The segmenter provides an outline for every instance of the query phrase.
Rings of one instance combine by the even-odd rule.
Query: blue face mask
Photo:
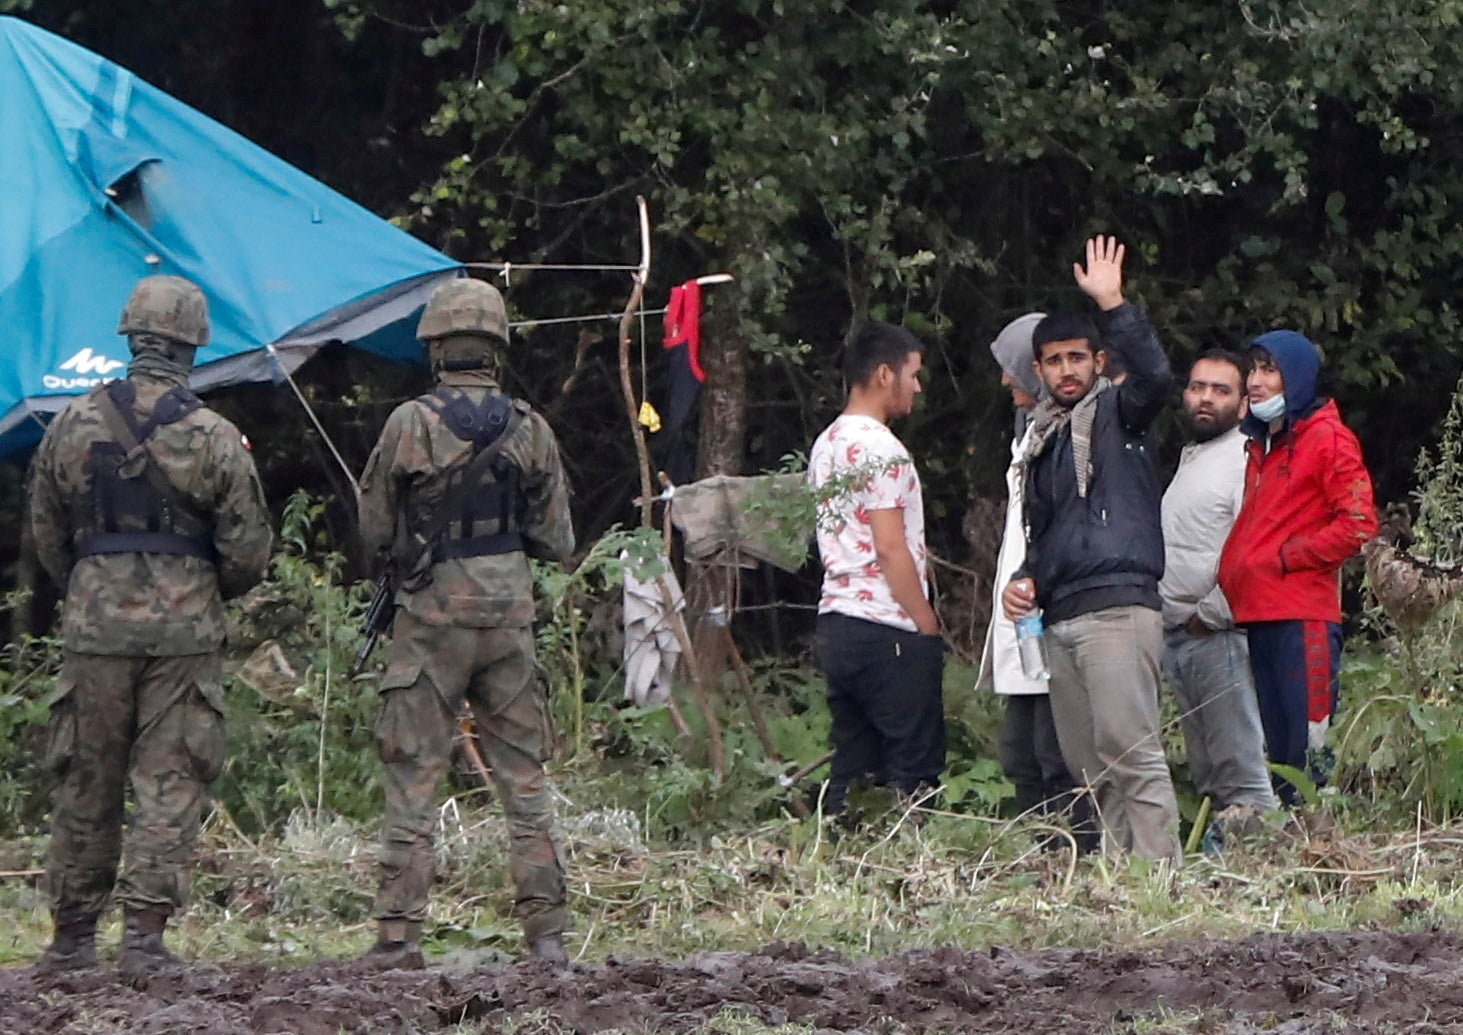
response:
[[[1272,422],[1280,417],[1285,413],[1286,401],[1283,394],[1278,394],[1260,402],[1250,404],[1250,412],[1257,418],[1266,423]]]

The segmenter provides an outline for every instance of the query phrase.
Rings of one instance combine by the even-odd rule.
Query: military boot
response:
[[[551,963],[559,968],[566,968],[569,964],[569,959],[563,941],[562,936],[559,932],[545,935],[533,940],[530,945],[530,959]]]
[[[127,909],[125,913],[121,949],[118,959],[118,968],[124,975],[135,975],[182,967],[182,962],[164,947],[163,933],[171,912],[161,909]]]
[[[54,934],[52,943],[32,966],[32,972],[39,974],[56,973],[87,968],[97,965],[95,942],[98,920],[97,915],[62,909],[53,914]]]
[[[399,920],[383,920],[378,922],[378,939],[375,945],[357,960],[368,970],[381,971],[396,969],[417,970],[425,968],[424,958],[420,948],[422,924],[418,922]]]

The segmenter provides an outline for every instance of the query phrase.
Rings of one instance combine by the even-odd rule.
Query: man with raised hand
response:
[[[1339,568],[1378,532],[1372,487],[1356,437],[1342,422],[1335,403],[1316,394],[1321,355],[1311,340],[1293,330],[1274,330],[1254,339],[1249,355],[1252,368],[1247,380],[1249,415],[1241,426],[1248,438],[1245,501],[1221,556],[1218,581],[1232,608],[1235,621],[1246,629],[1269,760],[1306,772],[1318,783],[1325,781],[1329,767],[1325,738],[1336,707],[1342,642]],[[1284,780],[1276,782],[1285,804],[1294,804],[1296,789]]]
[[[1046,314],[1033,311],[1004,326],[989,347],[1001,370],[1001,385],[1009,389],[1015,409],[1010,466],[1007,472],[1007,511],[993,582],[993,604],[976,688],[991,690],[1004,699],[1005,707],[999,746],[1002,769],[1015,788],[1015,804],[1019,815],[1069,813],[1085,850],[1093,839],[1087,832],[1092,817],[1088,801],[1075,795],[1073,782],[1060,748],[1048,692],[1048,676],[1027,674],[1021,666],[1014,624],[1002,613],[1000,597],[1012,574],[1024,563],[1026,545],[1021,458],[1035,408],[1048,395],[1032,361],[1034,331]]]
[[[1229,605],[1217,582],[1218,557],[1240,510],[1244,495],[1245,437],[1238,427],[1248,411],[1245,388],[1249,362],[1237,353],[1215,349],[1195,360],[1183,393],[1183,405],[1193,441],[1184,448],[1177,471],[1164,496],[1162,506],[1166,567],[1159,585],[1165,630],[1164,667],[1175,696],[1184,735],[1190,773],[1199,792],[1212,799],[1221,836],[1226,822],[1241,820],[1244,813],[1277,808],[1265,761],[1263,737],[1245,634],[1236,629]]]
[[[1101,235],[1086,242],[1086,263],[1073,266],[1076,283],[1100,308],[1097,322],[1081,314],[1046,316],[1033,333],[1034,359],[1050,398],[1038,406],[1022,457],[1028,547],[1026,561],[1003,590],[1003,611],[1012,621],[1042,608],[1050,657],[1052,709],[1063,753],[1074,776],[1093,788],[1107,850],[1158,860],[1178,860],[1177,806],[1160,736],[1157,692],[1163,633],[1157,584],[1164,567],[1158,480],[1150,454],[1148,428],[1163,406],[1172,379],[1168,362],[1143,310],[1122,296],[1124,245]],[[1102,374],[1106,348],[1122,354],[1128,372],[1123,384],[1114,387]]]
[[[923,345],[904,327],[875,322],[860,327],[843,349],[842,370],[849,391],[844,411],[815,441],[809,460],[809,479],[819,496],[818,542],[824,573],[815,640],[815,659],[826,676],[834,753],[823,808],[830,816],[843,813],[849,784],[862,777],[890,785],[907,798],[939,784],[945,757],[942,693],[943,642],[929,597],[921,483],[909,452],[887,427],[889,421],[909,415],[920,386]]]

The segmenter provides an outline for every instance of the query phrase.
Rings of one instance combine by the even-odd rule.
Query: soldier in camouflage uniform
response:
[[[567,923],[565,879],[554,831],[554,810],[544,766],[553,740],[545,686],[534,654],[532,584],[527,557],[566,562],[574,547],[565,479],[555,438],[546,421],[525,404],[502,395],[497,382],[497,352],[508,341],[504,300],[489,283],[463,278],[440,287],[430,299],[418,326],[439,385],[434,393],[403,404],[390,415],[361,479],[360,526],[367,550],[388,555],[402,578],[377,730],[386,776],[386,804],[377,899],[378,942],[364,959],[374,967],[422,967],[419,940],[435,869],[433,848],[437,786],[447,771],[458,715],[466,699],[473,707],[479,739],[508,821],[516,908],[533,956],[565,963],[561,934]]]
[[[113,889],[125,912],[120,966],[133,972],[176,962],[163,946],[162,932],[170,915],[185,904],[193,849],[210,785],[223,767],[226,745],[218,655],[224,636],[223,599],[243,593],[264,576],[272,539],[263,493],[245,441],[234,425],[207,409],[186,387],[195,350],[208,342],[208,310],[200,288],[179,277],[151,276],[139,282],[121,315],[119,333],[127,335],[132,357],[126,379],[105,383],[69,405],[50,425],[34,459],[30,480],[31,522],[40,561],[66,593],[62,619],[64,658],[52,705],[46,760],[59,778],[45,878],[56,930],[53,943],[36,964],[43,971],[92,966],[98,920]],[[124,795],[129,776],[134,793],[122,871]]]

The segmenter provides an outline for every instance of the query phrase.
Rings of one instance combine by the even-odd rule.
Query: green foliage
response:
[[[625,809],[642,818],[646,833],[671,841],[703,841],[727,827],[794,816],[793,794],[815,807],[826,768],[816,769],[794,788],[786,788],[777,779],[816,763],[828,750],[831,726],[822,675],[807,665],[767,660],[752,665],[754,698],[781,763],[772,762],[753,728],[737,690],[713,693],[725,740],[725,774],[718,783],[706,761],[705,732],[698,714],[688,709],[689,738],[678,737],[666,709],[618,708],[600,702],[588,710],[598,763],[586,758],[573,765],[576,782],[586,781],[589,796],[578,799],[582,807]],[[994,816],[1014,790],[993,758],[1000,713],[989,695],[971,695],[974,672],[956,662],[947,666],[945,684],[948,761],[940,807],[963,815]],[[894,807],[893,796],[874,792],[862,802],[879,812]],[[598,765],[607,778],[586,780]]]
[[[1012,796],[1016,789],[1006,777],[999,762],[995,758],[958,756],[948,764],[944,780],[944,791],[941,799],[944,806],[980,814],[991,814],[997,811],[1002,801]]]
[[[1321,804],[1320,791],[1315,782],[1306,772],[1293,766],[1273,762],[1268,765],[1272,773],[1291,784],[1308,807],[1317,808]]]
[[[674,841],[707,839],[729,824],[744,824],[789,815],[791,794],[809,794],[823,774],[818,774],[796,789],[783,789],[777,778],[816,761],[827,751],[829,719],[824,701],[822,679],[808,669],[782,663],[768,662],[754,665],[752,679],[756,703],[767,724],[772,742],[784,763],[770,761],[736,694],[717,695],[725,743],[725,775],[718,783],[705,759],[705,729],[696,713],[685,716],[692,731],[689,738],[678,737],[666,709],[621,708],[599,703],[592,708],[590,722],[596,732],[596,747],[609,778],[594,785],[591,798],[581,804],[628,810],[642,819],[646,832]]]
[[[346,588],[339,583],[344,560],[335,552],[319,553],[322,504],[300,491],[288,501],[268,579],[236,609],[230,647],[253,644],[257,651],[277,643],[290,670],[257,675],[252,665],[236,666],[231,673],[227,702],[230,731],[230,758],[214,794],[240,824],[251,830],[276,830],[297,809],[312,815],[329,812],[360,819],[374,816],[380,809],[380,769],[372,727],[376,710],[375,673],[349,680],[345,677],[360,639],[360,620],[371,589],[365,582]]]
[[[1388,629],[1379,607],[1363,615],[1363,625],[1386,652],[1349,657],[1343,672],[1344,706],[1333,742],[1340,746],[1338,757],[1344,786],[1409,812],[1419,807],[1428,818],[1442,822],[1463,813],[1463,653],[1457,648],[1463,629],[1463,602],[1453,598],[1419,620]],[[1463,383],[1457,383],[1434,449],[1421,449],[1416,464],[1418,512],[1407,553],[1429,565],[1418,573],[1424,578],[1453,574],[1463,561],[1463,397]]]
[[[1442,823],[1463,813],[1463,682],[1459,681],[1458,661],[1449,641],[1461,614],[1455,602],[1407,647],[1391,655],[1367,654],[1349,656],[1343,672],[1343,704],[1331,742],[1337,745],[1337,785],[1403,818],[1420,806],[1428,819]],[[1430,668],[1437,675],[1439,662],[1451,671],[1451,680],[1439,683],[1418,682],[1419,668]]]
[[[1463,379],[1454,390],[1451,403],[1442,425],[1436,452],[1424,449],[1420,452],[1415,467],[1417,488],[1418,514],[1412,530],[1414,539],[1410,551],[1414,556],[1440,566],[1455,566],[1463,564],[1463,485]]]
[[[928,511],[936,518],[999,486],[1005,405],[983,344],[1014,312],[1076,305],[1068,267],[1086,233],[1113,229],[1130,242],[1133,294],[1147,304],[1180,366],[1215,335],[1233,342],[1280,323],[1304,328],[1322,344],[1347,413],[1388,475],[1405,466],[1459,368],[1459,324],[1450,286],[1463,249],[1463,189],[1452,175],[1463,149],[1451,128],[1463,106],[1463,31],[1456,2],[1332,0],[1293,9],[1273,4],[1135,3],[1092,7],[1024,0],[815,4],[746,0],[709,7],[674,1],[588,0],[566,20],[559,5],[328,0],[350,33],[366,24],[413,27],[441,88],[425,129],[444,156],[403,222],[475,257],[624,261],[635,252],[628,199],[645,192],[656,216],[656,290],[705,269],[731,268],[738,280],[710,294],[714,345],[748,373],[752,454],[759,465],[807,442],[838,399],[838,378],[824,360],[853,318],[895,318],[933,341],[927,364],[936,373],[904,436],[930,471]],[[588,305],[593,286],[549,277],[516,282],[515,305],[546,313]],[[549,395],[561,382],[569,351],[547,331],[528,337],[535,361],[522,374]],[[580,422],[584,449],[603,449],[605,422]]]
[[[28,637],[0,648],[0,834],[11,835],[36,829],[48,807],[51,778],[41,764],[49,702],[61,656],[59,639]],[[11,593],[0,607],[0,617],[28,601],[23,594]]]
[[[748,519],[742,529],[743,534],[763,541],[779,559],[779,566],[793,570],[806,561],[814,533],[821,529],[832,530],[847,522],[852,516],[847,505],[854,493],[864,490],[873,478],[901,465],[902,461],[894,458],[873,458],[841,467],[820,485],[814,487],[807,479],[807,457],[799,451],[784,455],[776,472],[765,476],[749,497],[746,509]]]
[[[590,601],[603,601],[623,584],[623,572],[628,569],[644,580],[667,570],[662,535],[652,529],[623,529],[615,527],[595,541],[571,572],[558,563],[532,562],[536,598],[545,617],[536,630],[536,650],[548,679],[549,690],[560,729],[567,728],[574,755],[585,748],[585,699],[598,699],[619,670],[591,672],[591,660],[586,658],[582,641],[590,616]]]

